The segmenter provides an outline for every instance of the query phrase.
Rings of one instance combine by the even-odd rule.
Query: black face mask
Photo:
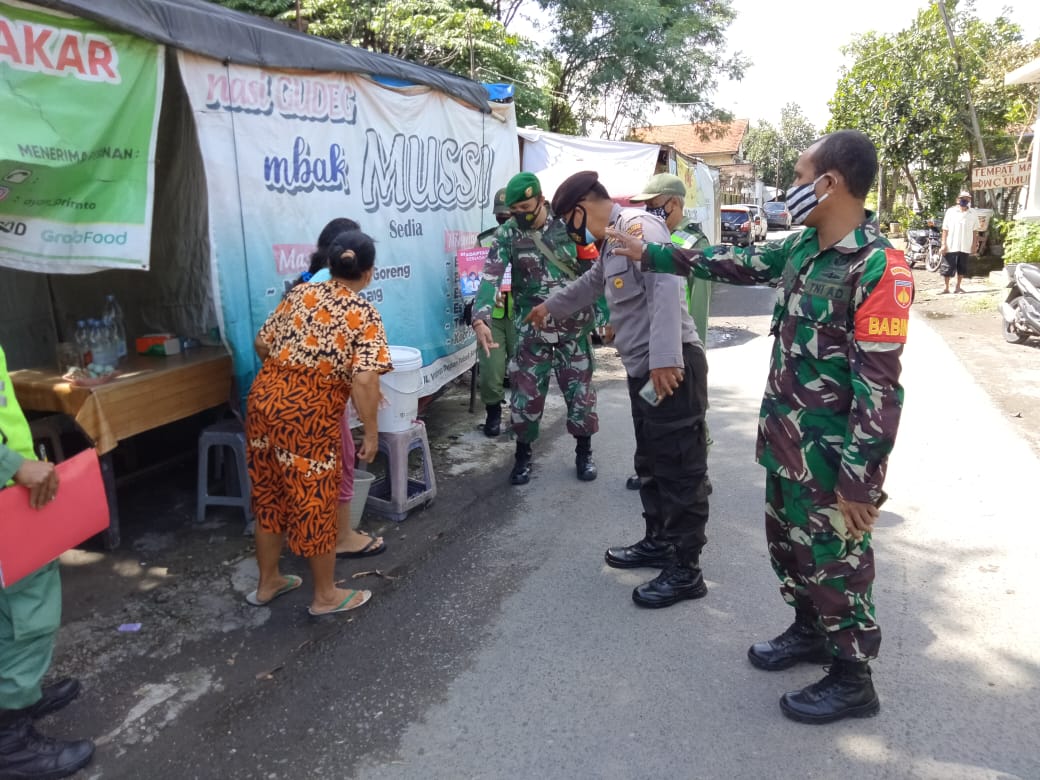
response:
[[[539,204],[537,208],[530,212],[510,212],[520,228],[527,229],[532,228],[542,208],[543,204]]]
[[[585,245],[587,243],[587,212],[583,206],[576,205],[566,223],[567,236],[578,245]],[[581,211],[581,223],[575,221],[579,210]]]
[[[958,202],[960,206],[965,208],[969,206],[971,200],[962,198]]]

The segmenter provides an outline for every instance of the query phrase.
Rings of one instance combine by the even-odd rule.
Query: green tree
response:
[[[969,183],[970,169],[980,152],[974,138],[966,96],[971,93],[989,160],[1005,159],[1014,154],[1016,138],[1008,132],[1010,124],[1036,118],[1035,90],[1003,87],[1003,74],[1037,55],[1038,44],[1023,41],[1020,28],[1003,16],[986,23],[975,17],[969,2],[950,16],[958,51],[952,51],[938,9],[934,4],[920,11],[912,26],[890,36],[869,32],[844,50],[854,62],[843,70],[830,106],[832,114],[828,129],[851,127],[866,131],[877,144],[882,168],[900,173],[917,208],[937,214],[950,203],[951,194]],[[878,202],[881,210],[888,210],[896,188],[885,187]]]
[[[754,164],[757,176],[768,185],[784,189],[794,180],[794,166],[800,154],[818,138],[819,134],[795,103],[788,103],[782,109],[779,129],[761,119],[757,126],[749,129],[745,142],[745,158]]]
[[[550,130],[562,130],[572,115],[580,122],[602,121],[605,136],[612,139],[625,133],[628,126],[642,120],[651,106],[661,102],[689,105],[691,121],[729,118],[708,99],[720,76],[740,78],[747,63],[741,55],[726,56],[725,31],[735,16],[728,0],[614,0],[610,4],[597,0],[537,0],[550,19],[548,25],[552,40],[549,47],[558,65],[549,71],[549,93],[552,101],[547,124]]]

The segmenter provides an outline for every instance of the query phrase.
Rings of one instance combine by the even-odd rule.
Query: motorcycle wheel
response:
[[[936,248],[929,246],[925,262],[925,266],[928,271],[934,272],[938,271],[942,261],[942,255]]]
[[[1019,332],[1014,326],[1002,318],[1003,334],[1006,342],[1013,344],[1021,344],[1028,340],[1028,336]],[[1023,301],[1022,297],[1020,296],[1008,301],[1008,305],[1015,309],[1017,319],[1017,313]]]

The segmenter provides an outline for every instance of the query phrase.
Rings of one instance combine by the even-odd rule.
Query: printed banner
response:
[[[460,291],[464,298],[471,298],[475,296],[480,283],[480,277],[487,259],[489,251],[486,247],[459,249],[456,254]]]
[[[340,216],[354,219],[377,243],[374,281],[363,293],[380,310],[391,344],[418,348],[422,353],[426,396],[471,366],[475,355],[473,330],[462,322],[463,302],[456,275],[456,250],[474,246],[478,232],[493,224],[491,197],[518,169],[518,146],[513,108],[500,115],[486,114],[426,87],[391,88],[354,74],[274,71],[225,63],[178,51],[181,73],[195,118],[206,171],[212,244],[225,333],[233,349],[240,390],[245,394],[257,366],[252,346],[256,333],[294,279],[307,268],[317,237],[327,222]]]
[[[26,5],[0,2],[0,101],[3,130],[0,134],[0,265],[31,271],[78,273],[107,268],[147,269],[150,249],[155,144],[163,77],[163,47],[145,40],[103,28],[88,20],[45,12]]]

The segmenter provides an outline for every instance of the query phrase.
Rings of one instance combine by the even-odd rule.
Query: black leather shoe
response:
[[[43,687],[41,699],[27,711],[30,718],[37,719],[61,709],[75,699],[81,691],[81,684],[76,678],[65,678],[53,684]]]
[[[780,708],[786,717],[803,723],[818,724],[828,723],[848,717],[872,717],[880,711],[880,704],[872,682],[869,664],[865,662],[854,662],[835,658],[823,679],[798,691],[785,693],[780,700]]]
[[[659,608],[666,607],[686,599],[698,599],[708,594],[700,568],[673,564],[666,568],[654,579],[635,588],[632,595],[633,601],[639,606],[647,608]]]
[[[827,650],[825,635],[802,619],[797,619],[783,633],[771,640],[755,643],[748,649],[747,656],[752,665],[767,671],[776,671],[789,668],[799,663],[808,663],[825,664],[832,660],[833,656]]]
[[[577,478],[581,481],[594,481],[598,475],[598,471],[591,452],[579,452],[576,456],[575,462],[576,474]]]
[[[526,484],[530,481],[531,465],[531,445],[517,440],[516,447],[515,461],[510,476],[510,481],[512,485],[521,485]]]
[[[614,547],[608,548],[604,556],[607,564],[614,568],[638,568],[643,567],[664,569],[677,563],[673,546],[666,543],[659,543],[645,537],[637,543],[624,547]]]
[[[625,486],[628,490],[640,490],[642,485],[642,481],[640,477],[636,474],[635,474],[627,478]]]
[[[501,404],[490,404],[486,406],[486,419],[482,427],[485,436],[490,437],[497,437],[501,432]]]
[[[36,731],[30,718],[26,716],[0,729],[0,778],[17,778],[21,780],[54,780],[71,775],[89,763],[94,753],[94,745],[90,740],[61,741],[45,737]]]

